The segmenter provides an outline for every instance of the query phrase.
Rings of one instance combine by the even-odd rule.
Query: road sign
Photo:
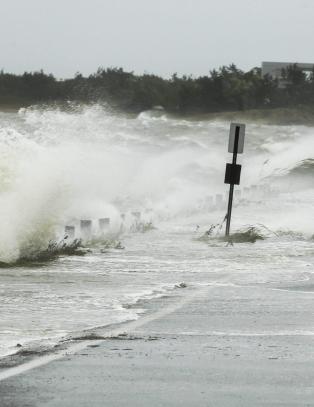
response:
[[[232,208],[233,201],[234,185],[239,185],[240,183],[241,165],[237,164],[237,153],[243,153],[244,145],[245,128],[245,124],[235,123],[231,123],[230,128],[229,139],[228,152],[233,153],[232,164],[228,163],[226,165],[225,179],[225,183],[230,184],[230,187],[228,203],[228,208],[226,218],[226,236],[228,237],[230,233],[230,228]]]
[[[230,153],[235,153],[233,152],[239,153],[243,153],[244,146],[245,128],[245,124],[237,123],[231,123],[230,126],[229,140],[228,151]],[[238,139],[238,147],[237,151],[234,151],[235,143],[235,138],[237,131],[239,136]]]
[[[239,185],[240,183],[241,165],[227,163],[226,165],[225,180],[225,184],[228,184]]]

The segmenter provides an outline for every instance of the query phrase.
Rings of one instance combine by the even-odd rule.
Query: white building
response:
[[[262,62],[262,76],[268,75],[274,79],[278,79],[279,81],[279,87],[284,87],[287,85],[287,81],[285,81],[282,77],[282,69],[286,69],[290,66],[297,65],[298,68],[303,72],[313,72],[314,68],[314,64],[313,63],[309,63],[287,62],[270,62],[266,61],[268,62]]]

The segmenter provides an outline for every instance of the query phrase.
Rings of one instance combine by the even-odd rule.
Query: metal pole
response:
[[[232,184],[230,184],[229,196],[228,203],[228,207],[226,225],[226,230],[225,234],[227,238],[228,237],[230,233],[231,214],[232,210],[233,196],[234,189],[234,185]]]
[[[225,235],[227,238],[230,234],[231,215],[232,211],[233,198],[234,188],[234,184],[230,184],[229,196],[228,203],[227,217],[226,224],[226,230]],[[240,127],[236,125],[235,134],[233,157],[232,164],[236,164],[237,160],[238,147],[239,137]]]

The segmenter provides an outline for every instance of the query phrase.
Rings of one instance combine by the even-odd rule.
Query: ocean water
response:
[[[111,111],[105,106],[71,106],[67,109],[40,107],[22,109],[17,113],[0,113],[0,356],[16,352],[18,343],[26,347],[35,342],[53,344],[65,336],[93,328],[140,318],[151,299],[172,295],[180,295],[205,285],[233,287],[258,285],[308,295],[313,287],[314,235],[314,128],[303,126],[278,126],[249,123],[247,127],[244,154],[238,157],[242,165],[241,186],[236,187],[232,224],[232,232],[253,230],[264,239],[251,242],[229,244],[218,238],[223,234],[228,188],[224,183],[225,164],[233,159],[227,151],[229,122],[174,118],[160,112],[144,112],[137,116],[125,115]],[[83,238],[83,244],[90,250],[83,256],[59,255],[48,261],[38,260],[37,255],[44,252],[52,241],[66,244],[64,229],[66,225],[76,226],[76,238]],[[92,220],[92,230],[88,238],[81,233],[79,225],[82,219]],[[104,234],[99,232],[98,219],[110,217],[110,227]],[[209,238],[203,234],[214,224],[215,230]],[[314,333],[314,327],[308,326],[307,333]],[[289,329],[301,330],[300,325]],[[140,219],[133,214],[140,211]]]

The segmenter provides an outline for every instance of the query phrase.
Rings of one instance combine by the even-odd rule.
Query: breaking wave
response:
[[[94,223],[100,218],[107,217],[111,219],[111,232],[118,233],[121,227],[121,213],[142,212],[148,221],[152,219],[164,220],[179,217],[185,218],[197,212],[217,210],[210,203],[217,193],[225,196],[226,188],[223,183],[225,163],[230,158],[226,152],[226,144],[229,122],[191,120],[169,117],[163,112],[144,112],[137,116],[119,114],[101,105],[84,106],[69,104],[66,108],[52,107],[33,107],[21,110],[17,113],[0,113],[0,120],[0,262],[10,263],[45,252],[51,243],[63,239],[65,225],[72,224],[78,227],[80,219],[92,219]],[[304,194],[313,191],[307,176],[312,176],[314,158],[308,154],[314,150],[312,128],[303,126],[280,126],[250,125],[247,129],[246,151],[243,159],[243,188],[251,189],[251,199],[254,185],[267,184],[270,189],[285,193],[295,187]]]

